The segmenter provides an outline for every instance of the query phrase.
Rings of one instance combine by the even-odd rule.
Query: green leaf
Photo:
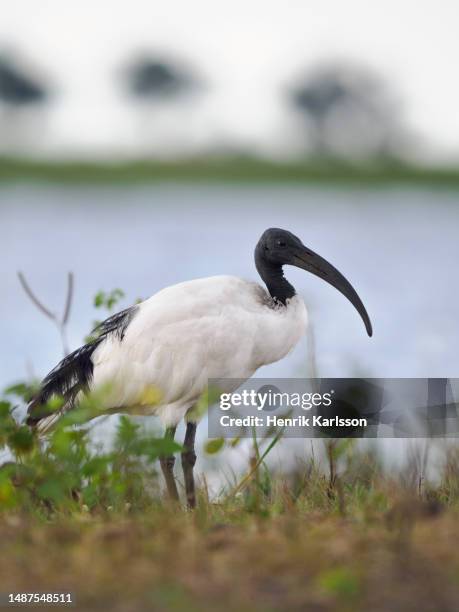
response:
[[[51,500],[58,503],[65,497],[65,491],[62,483],[58,480],[54,478],[50,478],[43,483],[37,488],[37,492],[40,498],[44,500]]]
[[[94,297],[94,302],[93,302],[95,307],[98,308],[103,306],[105,302],[105,292],[101,291],[98,291]]]
[[[119,420],[117,431],[116,439],[118,444],[122,446],[127,446],[133,442],[136,439],[139,426],[131,421],[126,415],[122,415]]]
[[[105,474],[113,458],[109,456],[96,456],[89,459],[85,464],[82,471],[83,476],[91,477],[98,475]]]
[[[94,306],[97,308],[105,308],[110,311],[121,299],[125,297],[124,291],[119,288],[114,288],[111,292],[107,293],[103,291],[98,291],[94,297]]]
[[[183,446],[178,443],[170,438],[163,437],[165,438],[151,438],[146,440],[146,453],[150,459],[156,459],[162,456],[166,456],[175,454],[175,453],[183,451]]]
[[[30,428],[24,425],[19,427],[13,432],[8,436],[8,444],[13,452],[20,453],[28,452],[32,450],[34,446],[34,436]]]
[[[9,417],[10,415],[12,406],[10,402],[6,401],[0,401],[0,419],[4,419]]]
[[[205,445],[205,452],[208,454],[215,454],[217,453],[223,448],[225,441],[223,438],[216,438],[218,439],[213,439],[208,441]]]
[[[0,510],[14,507],[17,502],[17,498],[15,488],[13,484],[9,478],[4,477],[0,477]]]
[[[63,397],[59,396],[52,396],[54,397],[50,398],[46,404],[46,409],[50,411],[50,412],[54,412],[58,410],[64,405],[65,401]]]
[[[111,310],[125,295],[123,291],[118,288],[113,290],[112,291],[107,297],[106,300],[106,306],[108,310]]]

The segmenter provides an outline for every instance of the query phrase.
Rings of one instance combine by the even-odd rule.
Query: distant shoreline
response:
[[[386,160],[364,164],[311,160],[283,163],[248,157],[238,157],[200,158],[168,161],[150,160],[120,161],[55,161],[31,159],[8,158],[2,157],[0,161],[0,184],[10,183],[31,182],[70,184],[145,184],[158,182],[197,183],[266,183],[326,185],[368,186],[409,185],[432,187],[459,188],[459,167],[430,167],[410,165],[396,161]]]

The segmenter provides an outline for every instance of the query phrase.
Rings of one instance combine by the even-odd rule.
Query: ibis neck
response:
[[[296,293],[294,288],[285,277],[283,271],[282,266],[276,266],[264,263],[263,265],[257,266],[259,274],[265,283],[271,296],[275,301],[280,302],[285,305],[287,300],[293,297]]]

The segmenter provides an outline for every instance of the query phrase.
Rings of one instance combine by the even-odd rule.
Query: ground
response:
[[[436,504],[411,500],[396,503],[387,511],[368,510],[344,515],[335,509],[305,510],[292,500],[282,508],[273,506],[250,512],[245,502],[240,500],[226,506],[201,500],[198,511],[192,512],[164,503],[140,514],[129,512],[111,517],[110,509],[103,515],[93,516],[86,511],[48,520],[38,520],[15,513],[3,515],[0,521],[1,554],[0,559],[1,591],[73,591],[76,599],[76,609],[95,610],[106,607],[116,611],[133,610],[340,610],[403,611],[414,608],[419,612],[456,611],[459,598],[459,517],[455,511]]]

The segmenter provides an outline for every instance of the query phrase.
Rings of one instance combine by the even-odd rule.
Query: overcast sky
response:
[[[282,90],[300,70],[322,60],[340,59],[366,63],[390,79],[404,104],[405,120],[419,137],[423,156],[459,157],[459,82],[457,77],[459,6],[458,0],[388,0],[381,2],[362,0],[192,0],[78,0],[3,0],[0,22],[0,49],[19,52],[23,59],[42,70],[57,91],[41,146],[47,150],[99,153],[135,152],[139,126],[133,119],[133,113],[115,86],[119,68],[136,52],[150,50],[173,55],[195,68],[207,86],[196,102],[191,113],[179,108],[170,124],[171,140],[184,138],[191,148],[205,146],[217,140],[272,151],[288,148],[290,133]]]

